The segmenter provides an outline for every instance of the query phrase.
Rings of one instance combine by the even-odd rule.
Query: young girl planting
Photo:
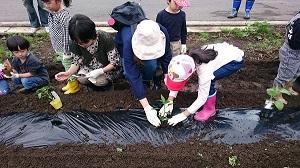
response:
[[[182,89],[195,70],[198,76],[198,96],[196,100],[184,111],[174,116],[168,120],[169,125],[173,125],[173,126],[182,121],[192,114],[196,113],[194,119],[198,121],[205,121],[211,117],[215,115],[216,111],[215,107],[216,103],[216,91],[215,84],[217,80],[221,79],[230,75],[237,71],[242,67],[244,60],[243,61],[244,52],[238,48],[225,42],[223,43],[211,44],[191,51],[189,55],[181,55],[173,57],[168,67],[168,74],[165,79],[165,83],[167,87],[170,91],[168,99],[170,103],[165,104],[160,110],[160,114],[166,109],[173,111],[173,101],[176,97],[178,92]],[[203,107],[201,111],[197,111],[201,108],[199,107]]]

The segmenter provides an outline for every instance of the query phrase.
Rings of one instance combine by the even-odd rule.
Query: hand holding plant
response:
[[[173,101],[171,101],[167,99],[165,99],[161,94],[161,99],[160,101],[163,105],[160,110],[159,113],[159,117],[161,121],[165,121],[168,120],[168,115],[172,115],[171,114],[173,110]]]
[[[270,97],[269,100],[266,101],[266,104],[265,109],[267,105],[268,108],[272,108],[273,103],[277,109],[281,111],[284,107],[284,104],[287,104],[286,100],[283,99],[282,94],[284,94],[291,95],[291,94],[287,89],[278,87],[267,88],[267,93],[269,96]]]

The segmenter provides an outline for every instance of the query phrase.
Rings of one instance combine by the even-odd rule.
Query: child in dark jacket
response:
[[[170,37],[172,54],[174,56],[181,54],[185,54],[187,49],[186,44],[187,33],[186,20],[186,15],[184,11],[183,12],[181,8],[190,6],[189,0],[169,0],[167,1],[168,7],[158,13],[156,18],[156,22],[159,23],[166,28]]]
[[[36,89],[41,86],[46,85],[49,83],[49,76],[47,71],[40,60],[31,53],[29,51],[30,44],[28,40],[27,41],[24,37],[18,36],[13,36],[9,38],[8,38],[6,43],[8,48],[13,54],[14,56],[12,62],[12,70],[13,68],[12,76],[12,80],[14,85],[21,85],[24,87],[17,91],[23,93],[26,93],[32,91]]]

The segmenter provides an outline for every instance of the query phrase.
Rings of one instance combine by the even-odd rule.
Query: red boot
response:
[[[205,121],[216,114],[216,108],[215,110],[216,100],[216,94],[208,98],[204,105],[203,104],[203,109],[195,114],[194,119],[198,121]]]

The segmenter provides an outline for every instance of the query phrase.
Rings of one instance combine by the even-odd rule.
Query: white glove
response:
[[[167,115],[172,113],[173,109],[173,101],[169,101],[169,102],[163,105],[163,108],[162,106],[159,112],[159,116],[166,117]]]
[[[187,119],[187,116],[183,113],[179,113],[181,114],[178,114],[174,116],[170,119],[168,120],[168,124],[172,126],[174,126],[178,123],[183,121],[183,120]]]
[[[12,78],[19,78],[20,77],[18,73],[15,73],[11,72]]]
[[[187,48],[186,44],[182,44],[181,47],[181,54],[186,54]]]
[[[101,69],[96,69],[90,72],[85,76],[89,78],[94,78],[95,79],[99,76],[103,74],[104,74],[104,72],[103,68],[99,68]]]
[[[98,82],[97,81],[95,78],[88,78],[89,81],[94,84]]]
[[[161,123],[158,117],[157,116],[157,112],[154,108],[149,105],[148,106],[144,108],[145,113],[148,121],[153,125],[156,127],[158,127]]]

